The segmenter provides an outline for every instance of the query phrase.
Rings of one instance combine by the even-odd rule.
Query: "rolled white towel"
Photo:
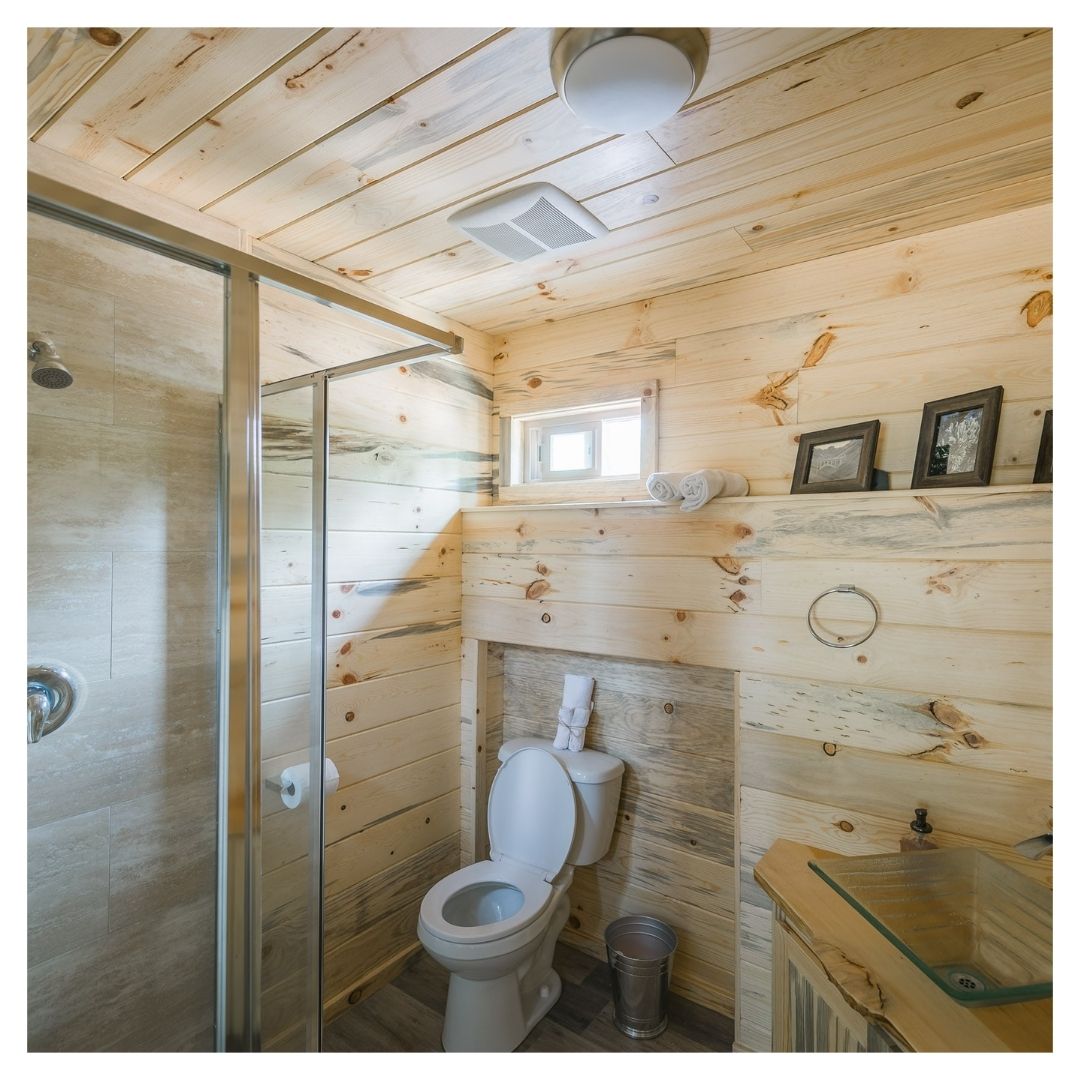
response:
[[[559,724],[553,746],[557,749],[581,750],[584,743],[584,734],[592,707],[593,677],[568,674],[564,678],[563,701],[558,713]]]
[[[748,482],[739,474],[716,469],[703,469],[686,476],[681,483],[680,489],[684,497],[681,509],[688,512],[697,510],[715,497],[745,495],[748,491]]]
[[[680,489],[681,484],[688,474],[679,472],[659,472],[650,474],[646,482],[647,491],[654,500],[663,503],[675,503],[681,501],[684,497]]]

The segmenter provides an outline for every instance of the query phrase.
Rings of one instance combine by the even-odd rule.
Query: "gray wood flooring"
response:
[[[730,1018],[674,995],[669,1000],[669,1028],[655,1040],[634,1040],[622,1035],[614,1026],[607,964],[559,943],[554,964],[564,983],[561,999],[518,1048],[522,1052],[730,1052],[734,1025]],[[391,983],[335,1019],[324,1032],[324,1050],[330,1052],[440,1052],[442,1020],[449,975],[425,953],[420,953],[415,961]]]

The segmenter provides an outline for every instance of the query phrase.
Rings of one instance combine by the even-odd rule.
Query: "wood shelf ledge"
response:
[[[903,489],[884,491],[793,495],[785,494],[730,497],[713,500],[700,510],[686,516],[705,516],[703,511],[733,504],[757,504],[773,502],[806,503],[835,502],[851,503],[860,501],[920,497],[938,501],[960,496],[983,495],[998,495],[1045,492],[1052,493],[1053,484],[1021,484],[940,489]],[[461,509],[463,514],[488,514],[496,512],[510,512],[517,513],[550,510],[593,510],[637,508],[655,508],[658,512],[683,513],[678,505],[662,504],[650,499],[637,500],[577,501],[547,503],[509,502]]]

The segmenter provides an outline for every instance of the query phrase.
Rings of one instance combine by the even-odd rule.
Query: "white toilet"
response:
[[[551,965],[555,944],[569,914],[568,890],[575,865],[590,865],[604,856],[611,842],[617,811],[624,762],[602,752],[554,750],[550,742],[537,738],[519,738],[504,743],[499,752],[501,765],[491,785],[488,806],[489,859],[458,870],[441,880],[423,897],[417,933],[426,951],[451,973],[442,1039],[444,1049],[453,1052],[512,1051],[559,998],[562,983]]]

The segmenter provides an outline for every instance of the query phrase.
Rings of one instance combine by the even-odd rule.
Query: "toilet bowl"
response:
[[[562,983],[551,965],[556,942],[569,914],[568,892],[575,866],[594,861],[605,853],[613,832],[623,765],[619,760],[592,750],[571,755],[537,739],[518,739],[505,743],[499,754],[503,763],[492,783],[487,807],[491,857],[450,874],[430,889],[421,903],[417,934],[426,951],[451,973],[443,1031],[443,1048],[452,1052],[512,1051],[559,998]],[[564,763],[567,756],[581,760]]]

